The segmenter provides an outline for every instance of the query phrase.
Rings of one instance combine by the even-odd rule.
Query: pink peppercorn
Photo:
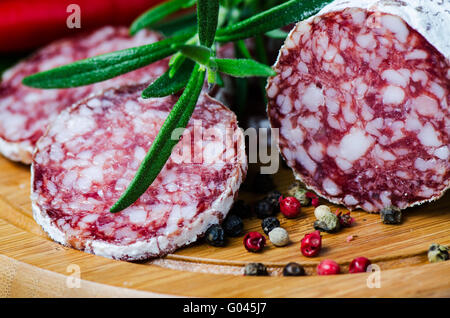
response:
[[[326,259],[326,260],[321,261],[317,267],[317,274],[320,275],[332,275],[339,274],[340,272],[340,268],[338,264],[335,261]]]
[[[350,212],[344,213],[338,210],[335,213],[337,216],[342,227],[351,227],[354,222],[354,218],[352,216],[351,218]]]
[[[283,215],[288,218],[293,218],[297,217],[300,213],[301,209],[301,205],[299,200],[294,197],[285,197],[287,198],[280,197],[279,200],[280,206],[280,210]]]
[[[244,236],[243,243],[246,249],[251,252],[257,252],[263,249],[264,245],[265,247],[266,240],[264,236],[258,232],[249,232]]]
[[[319,200],[317,196],[317,195],[312,192],[308,192],[304,195],[307,195],[305,196],[311,199],[311,204],[315,207],[317,207],[319,204]]]
[[[321,239],[320,230],[319,232],[318,230],[311,233],[306,234],[302,240],[301,241],[301,251],[304,256],[309,257],[313,257],[319,254],[321,247],[322,240]]]
[[[368,259],[364,257],[357,257],[350,263],[349,268],[349,273],[357,273],[366,272],[367,268],[371,263],[372,262]]]

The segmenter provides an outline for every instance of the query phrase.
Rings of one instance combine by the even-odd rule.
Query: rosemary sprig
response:
[[[197,14],[191,14],[187,20],[180,18],[166,25],[170,31],[171,37],[156,43],[110,53],[90,58],[26,77],[22,82],[26,85],[38,88],[66,88],[90,84],[108,79],[140,68],[173,54],[168,71],[146,88],[142,94],[142,98],[160,97],[175,93],[186,87],[166,119],[132,181],[120,198],[111,208],[111,212],[119,212],[134,203],[150,186],[164,166],[179,139],[171,139],[174,129],[186,127],[193,112],[204,83],[207,71],[209,84],[223,84],[219,73],[233,75],[239,82],[241,77],[256,76],[266,77],[275,75],[274,71],[268,66],[252,59],[242,42],[237,42],[244,59],[220,59],[215,56],[215,42],[236,41],[265,33],[303,19],[315,13],[332,0],[292,0],[273,7],[279,0],[268,0],[262,3],[257,0],[171,0],[145,12],[131,26],[130,33],[134,34],[144,27],[159,25],[164,29],[164,23],[159,23],[162,19],[179,10],[197,5]],[[267,6],[268,10],[252,16],[254,12]],[[227,19],[233,22],[217,29],[218,25],[222,26]],[[192,20],[197,20],[197,27],[193,31]],[[191,21],[189,26],[184,25],[183,21]],[[245,16],[250,17],[239,22]]]

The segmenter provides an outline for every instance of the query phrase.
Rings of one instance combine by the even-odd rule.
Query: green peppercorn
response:
[[[268,274],[267,269],[265,265],[261,263],[247,263],[244,270],[244,275],[247,276],[267,276]]]
[[[383,208],[380,212],[381,219],[384,224],[400,224],[402,220],[402,215],[401,210],[395,207],[391,207],[387,208]]]
[[[449,247],[434,243],[430,245],[428,252],[428,257],[429,261],[433,263],[436,262],[445,261],[449,259]]]
[[[206,232],[205,237],[207,243],[213,246],[220,247],[225,246],[225,237],[223,228],[219,225],[215,224],[210,226]]]
[[[291,262],[286,265],[283,270],[283,276],[303,276],[305,275],[305,271],[303,267],[299,264],[294,262]]]
[[[314,222],[314,227],[315,229],[323,232],[334,233],[340,230],[340,223],[338,218],[335,214],[331,213],[327,213],[322,215],[320,219]]]
[[[306,194],[308,191],[307,189],[303,187],[299,181],[295,181],[294,183],[290,185],[287,192],[288,196],[292,196],[296,198],[300,203],[302,207],[309,206],[311,203],[311,198],[307,197]]]

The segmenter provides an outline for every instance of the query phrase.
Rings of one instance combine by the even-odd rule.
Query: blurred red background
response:
[[[39,47],[65,35],[72,35],[81,31],[87,31],[91,29],[110,24],[117,25],[129,25],[135,18],[148,9],[163,0],[0,0],[0,53],[25,51]],[[67,12],[67,8],[71,3],[80,6],[81,28],[69,28],[67,25],[67,19],[74,11]]]

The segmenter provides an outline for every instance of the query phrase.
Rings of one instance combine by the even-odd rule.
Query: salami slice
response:
[[[49,127],[45,135],[38,141],[32,164],[32,204],[34,218],[54,241],[91,253],[115,259],[128,260],[140,260],[164,255],[197,240],[210,226],[224,219],[246,174],[247,166],[243,133],[239,128],[234,113],[214,99],[202,93],[188,126],[165,166],[153,184],[136,203],[121,212],[115,214],[108,212],[129,184],[156,135],[177,99],[173,96],[144,100],[139,97],[144,86],[132,86],[115,89],[108,89],[102,94],[93,96],[62,112]]]
[[[350,209],[361,208],[369,212],[376,212],[385,207],[397,207],[401,209],[440,198],[450,185],[449,171],[450,123],[449,107],[450,74],[448,33],[439,35],[450,23],[450,2],[430,1],[338,1],[323,9],[317,16],[297,24],[288,36],[274,67],[279,75],[270,79],[267,88],[269,100],[268,113],[273,129],[279,129],[279,149],[287,163],[293,170],[296,177],[317,193],[332,202],[344,205]]]
[[[77,88],[44,90],[30,88],[21,84],[22,79],[31,74],[46,70],[82,59],[101,54],[155,42],[161,40],[161,36],[157,33],[145,30],[130,38],[127,27],[112,27],[108,26],[87,34],[55,42],[45,47],[4,73],[2,82],[0,86],[0,153],[12,160],[30,164],[31,155],[36,142],[43,134],[49,122],[56,117],[60,111],[93,93],[109,87],[116,87],[126,84],[149,82],[167,70],[167,60],[160,61],[146,67],[103,82]]]

